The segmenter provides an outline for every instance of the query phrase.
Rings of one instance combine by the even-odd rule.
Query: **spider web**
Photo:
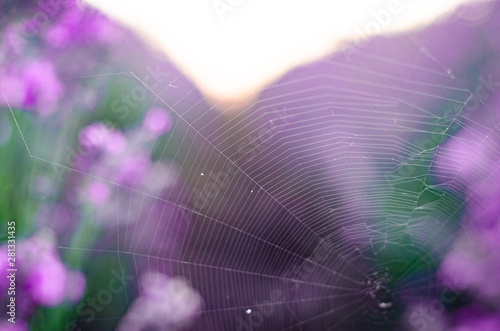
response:
[[[385,330],[393,328],[406,303],[427,298],[438,298],[440,288],[435,278],[436,267],[461,227],[457,221],[467,200],[473,198],[464,191],[450,190],[461,185],[457,175],[448,175],[446,183],[437,182],[436,155],[455,156],[442,144],[460,129],[498,137],[498,121],[493,111],[482,101],[481,110],[488,114],[488,123],[474,119],[466,110],[469,103],[480,98],[464,83],[466,76],[458,78],[425,43],[425,37],[417,36],[388,39],[378,38],[347,61],[344,54],[338,54],[295,70],[261,92],[258,99],[235,115],[216,111],[182,74],[170,65],[171,82],[160,90],[145,82],[139,71],[79,77],[93,85],[110,80],[142,86],[148,91],[152,105],[168,109],[174,120],[172,134],[155,142],[151,150],[158,159],[169,162],[169,171],[178,170],[183,184],[165,192],[155,193],[130,185],[123,185],[88,171],[80,175],[108,182],[119,197],[117,224],[113,228],[116,247],[110,247],[102,240],[94,247],[61,246],[60,250],[84,250],[114,253],[119,260],[131,258],[137,278],[145,268],[185,277],[202,296],[205,304],[193,326],[197,330]],[[53,158],[49,149],[23,136],[23,127],[17,126],[29,154],[33,159],[75,172],[80,171]],[[150,198],[161,211],[160,223],[145,202]],[[486,138],[481,144],[494,144]],[[157,167],[149,170],[163,174]]]

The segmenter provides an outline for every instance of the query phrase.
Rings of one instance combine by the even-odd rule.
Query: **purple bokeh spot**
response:
[[[46,306],[55,306],[60,304],[66,299],[66,271],[64,265],[53,257],[45,257],[32,268],[27,280],[27,287],[35,303]]]
[[[104,149],[109,152],[115,154],[121,153],[125,148],[127,144],[127,141],[123,134],[119,131],[113,131],[108,134],[105,138],[104,145]]]
[[[42,115],[49,115],[53,113],[58,102],[64,90],[51,63],[42,61],[38,62],[32,62],[26,66],[23,72],[23,78],[25,85],[25,96],[23,106],[29,109],[35,109]]]
[[[89,184],[87,191],[88,195],[88,199],[92,202],[98,205],[104,205],[108,200],[110,196],[110,191],[109,186],[105,183],[101,181],[94,181]]]
[[[144,118],[144,126],[148,131],[157,135],[162,135],[169,131],[172,125],[172,120],[169,114],[166,110],[159,108],[151,108],[146,114]]]

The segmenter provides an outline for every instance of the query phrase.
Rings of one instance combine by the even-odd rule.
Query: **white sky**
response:
[[[334,0],[184,0],[171,1],[149,0],[84,0],[132,28],[150,41],[153,46],[165,52],[202,91],[214,100],[248,98],[250,91],[259,90],[296,66],[322,57],[338,49],[342,43],[357,38],[359,29],[363,31],[380,27],[380,33],[389,34],[421,27],[445,15],[458,6],[466,2],[482,3],[481,0],[375,0],[340,1]],[[389,15],[381,14],[378,21],[372,13],[382,13]]]

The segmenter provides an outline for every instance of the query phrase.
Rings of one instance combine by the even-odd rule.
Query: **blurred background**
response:
[[[500,330],[500,64],[500,4],[496,1],[444,1],[429,11],[432,2],[378,1],[364,7],[327,6],[319,0],[307,6],[302,2],[264,6],[238,1],[212,1],[192,9],[185,5],[122,2],[86,3],[71,0],[5,1],[0,1],[0,239],[0,299],[6,311],[0,321],[0,330]]]

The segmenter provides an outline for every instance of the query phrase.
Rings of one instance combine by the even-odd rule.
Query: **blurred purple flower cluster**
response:
[[[83,45],[90,43],[96,44],[101,43],[105,45],[116,43],[121,36],[122,30],[115,25],[105,16],[88,8],[83,9],[77,5],[73,5],[70,10],[66,10],[60,18],[57,24],[49,27],[43,36],[46,42],[53,47],[58,49]]]
[[[149,210],[157,197],[166,189],[174,185],[177,177],[177,171],[174,165],[167,166],[164,162],[155,162],[152,158],[152,147],[157,138],[168,131],[171,126],[170,116],[166,110],[159,108],[153,108],[145,114],[143,125],[124,132],[100,122],[93,123],[83,128],[79,134],[80,151],[83,151],[75,160],[74,168],[83,173],[92,175],[83,177],[79,194],[80,203],[89,203],[96,207],[96,218],[102,224],[109,225],[124,224],[136,221],[144,210]],[[119,216],[117,212],[120,207],[120,202],[130,204],[128,211]]]
[[[2,99],[2,106],[8,101],[11,106],[37,112],[41,115],[48,115],[53,113],[56,109],[57,104],[64,91],[63,85],[58,78],[52,63],[45,61],[34,61],[27,63],[18,63],[2,69],[0,83],[0,88],[5,95]]]
[[[27,6],[18,20],[11,20],[5,28],[0,48],[0,89],[3,93],[0,99],[0,106],[6,106],[8,102],[11,107],[31,111],[43,116],[51,115],[62,108],[66,110],[79,106],[87,110],[92,110],[96,107],[97,95],[86,88],[79,77],[96,72],[103,64],[103,57],[106,53],[106,49],[120,41],[124,33],[122,29],[117,26],[102,14],[81,5],[72,0],[62,4],[58,1],[39,1],[36,6]],[[71,80],[62,82],[67,78]],[[41,22],[39,17],[44,17]],[[73,100],[70,104],[67,100]]]
[[[199,294],[192,288],[184,278],[169,278],[163,274],[159,273],[145,273],[140,280],[141,296],[133,302],[127,314],[123,319],[118,329],[124,331],[138,331],[146,329],[175,330],[186,327],[203,305],[203,300]]]
[[[61,260],[57,248],[57,239],[51,230],[46,229],[33,236],[17,242],[16,247],[16,266],[18,271],[15,278],[16,305],[17,309],[16,315],[18,319],[28,319],[38,306],[56,306],[66,302],[77,303],[83,296],[86,286],[86,280],[83,273],[69,269]],[[10,280],[5,273],[9,268],[5,259],[0,260],[2,275],[0,282],[0,290],[6,294],[10,284]],[[2,245],[0,249],[7,257],[7,245]]]
[[[497,128],[500,111],[500,97],[498,60],[494,59],[483,76],[489,75],[490,81],[487,87],[492,96],[483,102],[480,107],[463,126],[461,130],[442,145],[442,150],[436,158],[435,163],[439,173],[438,179],[459,194],[463,194],[465,210],[462,218],[463,227],[450,252],[446,255],[439,268],[438,277],[445,286],[457,294],[466,293],[472,297],[472,302],[457,312],[452,319],[452,324],[457,326],[451,329],[455,331],[478,330],[500,330],[500,287],[499,283],[500,275],[500,141]]]

